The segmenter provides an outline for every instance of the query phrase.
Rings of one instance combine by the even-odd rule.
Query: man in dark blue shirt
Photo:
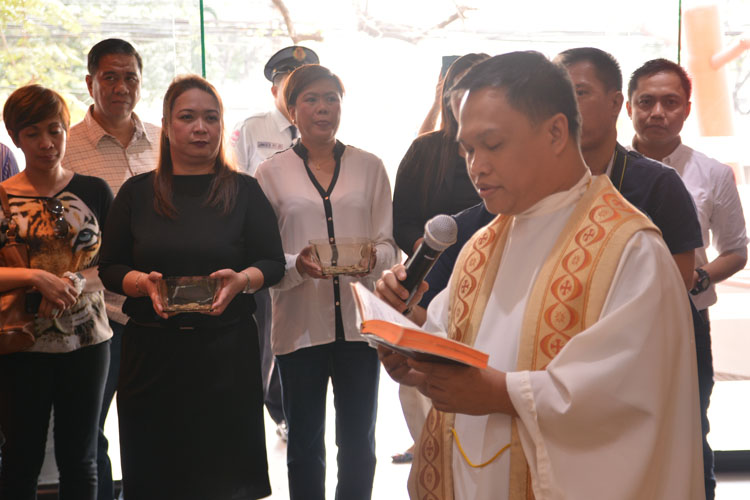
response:
[[[624,100],[622,92],[622,75],[617,61],[609,54],[598,49],[589,47],[570,49],[559,54],[555,61],[564,65],[572,79],[583,121],[581,147],[584,158],[593,175],[607,174],[617,189],[634,205],[646,214],[658,226],[689,289],[692,285],[694,265],[694,249],[702,247],[702,238],[695,208],[692,198],[675,170],[632,151],[628,152],[617,141],[616,123]]]

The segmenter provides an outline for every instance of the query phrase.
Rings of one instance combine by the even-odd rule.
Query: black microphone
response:
[[[424,240],[413,255],[405,264],[407,276],[400,284],[410,292],[406,304],[410,301],[416,293],[420,285],[442,252],[457,241],[457,224],[451,216],[441,214],[434,217],[425,224]]]

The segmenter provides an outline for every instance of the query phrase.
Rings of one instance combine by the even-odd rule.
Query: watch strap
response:
[[[710,275],[703,269],[699,267],[699,268],[694,269],[698,275],[698,279],[694,288],[690,290],[691,295],[696,295],[708,289],[710,285]]]

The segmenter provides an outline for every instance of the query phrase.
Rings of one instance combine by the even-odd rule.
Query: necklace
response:
[[[326,160],[314,161],[310,160],[309,163],[314,167],[316,171],[321,171],[321,169],[327,164],[332,162],[330,160]]]

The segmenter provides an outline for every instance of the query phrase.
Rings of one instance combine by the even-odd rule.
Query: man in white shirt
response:
[[[273,96],[275,105],[272,110],[251,116],[238,125],[232,135],[231,141],[234,146],[239,168],[253,176],[260,163],[275,153],[288,148],[298,136],[296,129],[291,122],[283,96],[283,86],[290,73],[296,68],[305,64],[319,64],[319,59],[316,53],[310,49],[300,46],[290,46],[279,51],[270,58],[264,69],[264,76],[272,83],[271,92]]]
[[[264,68],[265,78],[272,82],[271,93],[274,98],[274,108],[270,111],[251,116],[239,124],[233,133],[231,139],[240,169],[254,176],[258,165],[275,153],[289,148],[298,136],[297,129],[291,123],[283,95],[283,86],[290,73],[296,68],[306,64],[319,64],[319,59],[315,52],[303,46],[291,46],[280,50],[271,57]],[[265,289],[255,294],[256,308],[255,317],[258,328],[260,345],[262,378],[264,390],[264,403],[271,417],[277,425],[277,434],[284,442],[287,437],[287,429],[282,405],[280,377],[275,365],[270,343],[272,313],[269,291]]]
[[[691,82],[685,70],[676,63],[663,59],[656,59],[647,62],[633,73],[629,82],[627,110],[636,132],[631,146],[642,154],[674,168],[682,178],[696,205],[705,247],[695,250],[696,269],[693,274],[691,291],[693,303],[704,320],[703,325],[696,325],[696,341],[704,440],[704,456],[706,495],[709,500],[714,498],[715,481],[713,473],[713,454],[705,437],[709,430],[707,411],[713,386],[713,373],[708,308],[717,301],[715,284],[728,278],[743,268],[747,260],[747,238],[742,207],[731,168],[682,144],[680,134],[691,108]],[[710,242],[720,254],[709,263],[706,252]]]
[[[94,102],[81,122],[71,127],[63,166],[77,173],[99,177],[107,182],[115,195],[123,183],[132,176],[153,170],[158,163],[160,128],[149,123],[142,122],[133,110],[140,99],[142,68],[142,58],[131,44],[121,39],[106,39],[93,46],[88,54],[88,74],[86,78],[87,87]],[[110,346],[111,357],[101,413],[97,463],[99,486],[99,500],[113,500],[114,492],[110,460],[107,453],[108,443],[103,433],[103,426],[116,389],[120,364],[121,335],[128,318],[121,310],[124,297],[105,290],[105,299],[108,318],[114,334]]]
[[[606,176],[591,177],[579,149],[580,120],[575,95],[565,69],[533,51],[499,55],[475,66],[456,86],[465,93],[460,109],[458,139],[464,151],[470,175],[489,212],[502,214],[471,238],[462,250],[447,288],[429,304],[425,329],[443,332],[490,355],[487,369],[411,360],[381,347],[381,359],[394,380],[417,387],[434,402],[418,444],[409,487],[411,498],[462,499],[527,499],[532,489],[536,500],[565,498],[618,500],[648,498],[703,499],[700,444],[694,437],[699,428],[695,357],[683,281],[656,227],[622,198]],[[405,268],[398,264],[377,283],[377,294],[403,312],[408,292],[397,281],[405,278]]]

